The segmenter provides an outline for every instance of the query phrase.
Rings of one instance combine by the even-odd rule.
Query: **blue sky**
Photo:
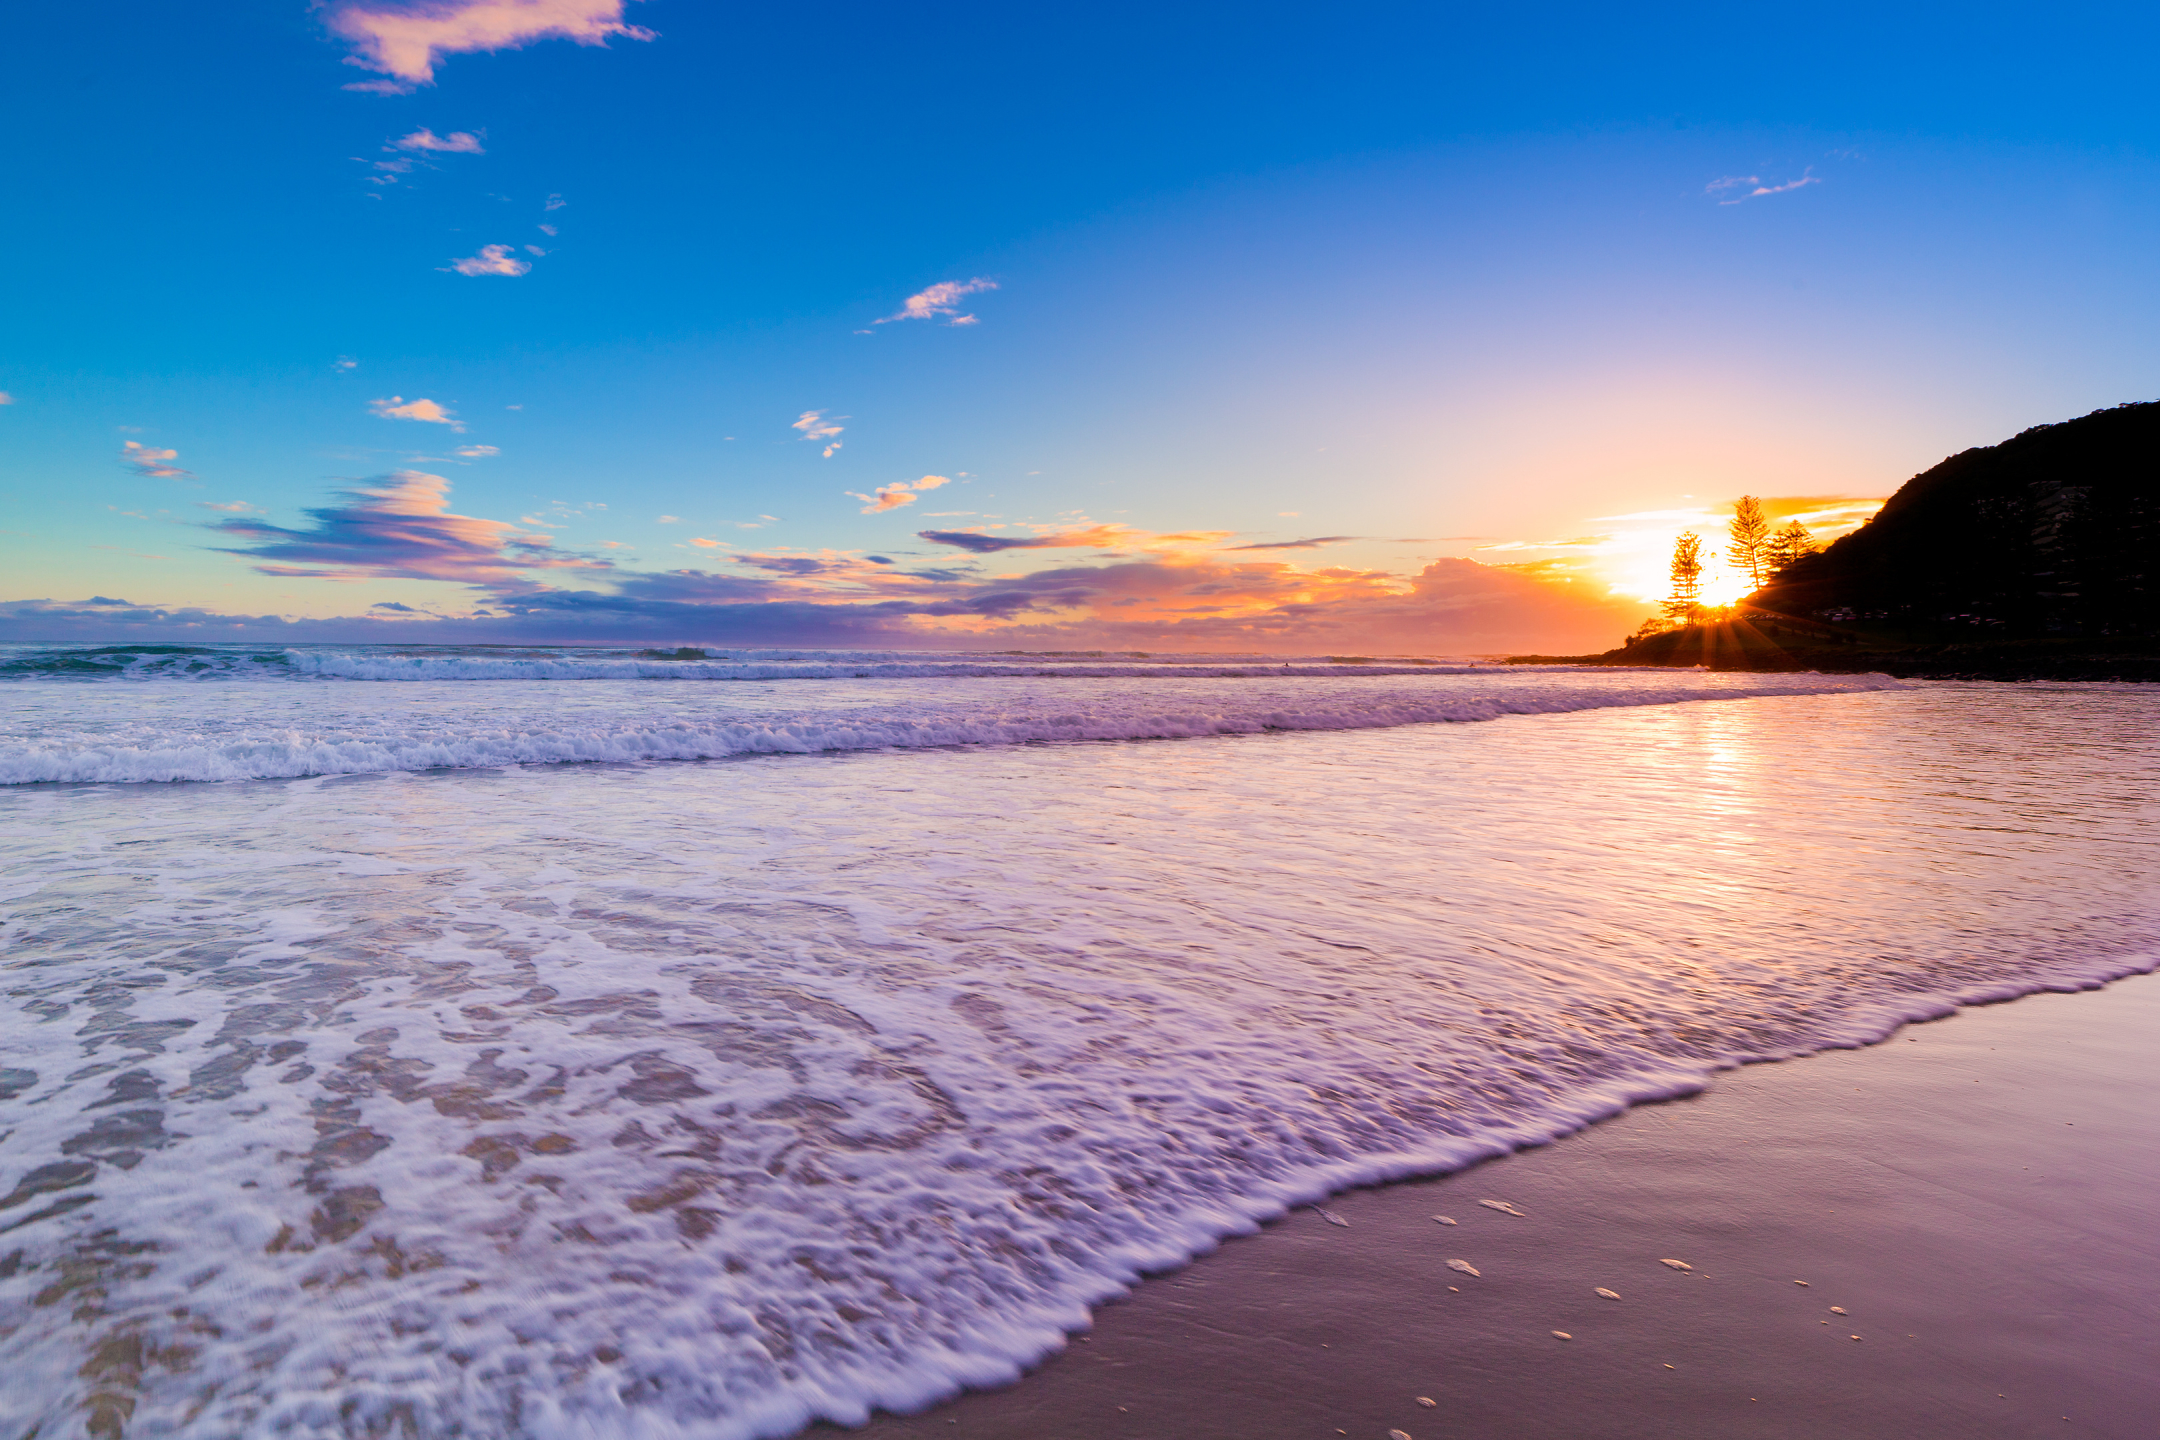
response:
[[[428,6],[251,1],[222,7],[120,6],[26,15],[0,67],[15,157],[0,321],[1,638],[661,639],[714,644],[1134,644],[1157,648],[1470,648],[1611,641],[1638,617],[1671,533],[1752,492],[1829,533],[1946,453],[2160,390],[2156,127],[2148,67],[2160,30],[2149,8],[1880,6],[1744,13],[1728,7],[1108,7],[1055,15],[972,5],[779,11],[674,0],[447,0]]]

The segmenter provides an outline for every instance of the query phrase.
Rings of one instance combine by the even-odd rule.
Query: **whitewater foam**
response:
[[[714,759],[741,755],[1032,743],[1186,738],[1279,731],[1364,729],[1799,693],[1852,693],[1899,684],[1883,676],[1728,676],[1669,671],[1379,670],[1318,674],[1271,668],[1234,675],[1180,667],[1136,685],[1096,673],[1025,674],[923,673],[816,686],[816,695],[758,686],[656,687],[617,677],[576,684],[496,676],[484,688],[458,684],[331,688],[259,684],[81,687],[57,682],[0,688],[0,784],[241,780],[509,765]]]
[[[360,773],[258,784],[21,786],[0,793],[7,1055],[0,1062],[0,1371],[22,1428],[71,1440],[125,1402],[131,1431],[249,1436],[758,1437],[1011,1378],[1132,1280],[1342,1186],[1446,1169],[1702,1082],[1718,1066],[1865,1041],[1960,1002],[2084,984],[2151,965],[2160,912],[2147,880],[2160,759],[2148,698],[2131,687],[1817,687],[1737,699],[1753,676],[1572,678],[1622,701],[1533,721],[1247,734],[1183,745],[912,746],[674,766],[632,764]],[[1066,716],[1172,713],[1205,692],[1218,712],[1555,695],[1558,676],[1281,682],[872,681],[838,688],[818,713]],[[40,716],[84,730],[258,724],[262,707],[365,724],[527,727],[537,713],[621,722],[629,686],[77,686],[115,708]],[[738,721],[780,701],[724,686]],[[1722,703],[1646,702],[1660,685]]]

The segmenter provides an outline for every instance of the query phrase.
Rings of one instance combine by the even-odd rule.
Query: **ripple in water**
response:
[[[0,1143],[0,1397],[40,1435],[772,1435],[1009,1377],[1136,1276],[1347,1184],[1443,1169],[1700,1082],[1716,1066],[1862,1041],[1958,1001],[2092,982],[2154,963],[2152,696],[2135,688],[1948,686],[1589,711],[1488,724],[1239,736],[1179,743],[879,751],[668,765],[406,772],[212,786],[37,786],[2,793],[7,940]]]

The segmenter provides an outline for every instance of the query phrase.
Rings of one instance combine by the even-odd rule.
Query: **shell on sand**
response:
[[[1413,1440],[1406,1432],[1391,1429],[1388,1433],[1388,1440]]]
[[[1422,1407],[1433,1408],[1437,1407],[1437,1401],[1430,1397],[1421,1396],[1416,1398],[1416,1403]]]
[[[1619,1301],[1622,1297],[1617,1292],[1605,1287],[1596,1287],[1594,1293],[1600,1297],[1615,1301]]]
[[[1678,1271],[1691,1271],[1693,1267],[1688,1263],[1677,1259],[1665,1258],[1660,1260],[1661,1264]]]
[[[1487,1199],[1478,1202],[1481,1206],[1503,1213],[1525,1218],[1525,1212],[1521,1211],[1510,1202]]]
[[[1451,1217],[1439,1215],[1435,1215],[1430,1217],[1439,1224],[1453,1226],[1459,1223]]]
[[[1831,1306],[1830,1313],[1838,1315],[1845,1315],[1848,1313],[1843,1307],[1835,1306]]]
[[[1350,1225],[1349,1221],[1332,1211],[1323,1207],[1315,1206],[1316,1211],[1328,1224],[1346,1228]]]
[[[1480,1272],[1467,1261],[1459,1259],[1450,1259],[1445,1262],[1447,1267],[1452,1270],[1475,1277],[1480,1276]]]
[[[1564,1341],[1571,1341],[1573,1337],[1570,1333],[1558,1330],[1554,1330],[1550,1332],[1555,1338]]]

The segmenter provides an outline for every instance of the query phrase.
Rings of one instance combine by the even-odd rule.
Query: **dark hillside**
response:
[[[1959,453],[1907,482],[1865,526],[1794,566],[1747,602],[1751,609],[1838,622],[1874,622],[1975,635],[2153,636],[2160,627],[2155,601],[2155,554],[2160,545],[2160,402],[2127,405],[2028,430],[2000,444]]]

